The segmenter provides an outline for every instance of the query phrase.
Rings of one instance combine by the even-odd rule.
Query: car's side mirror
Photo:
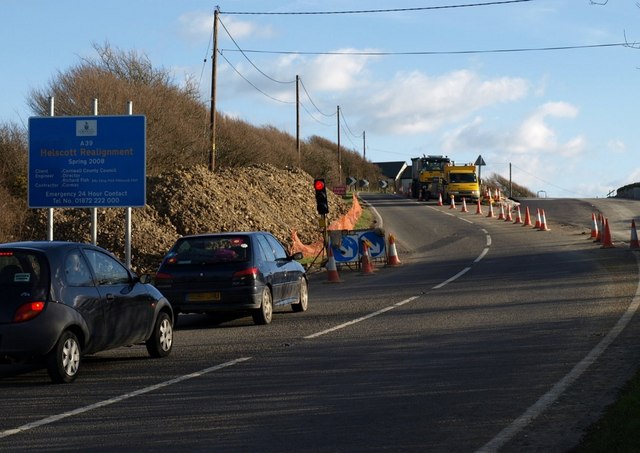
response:
[[[303,255],[302,252],[295,252],[291,257],[292,260],[299,260],[303,259]]]
[[[151,274],[143,274],[139,276],[138,279],[142,284],[149,284],[153,282],[153,278]]]

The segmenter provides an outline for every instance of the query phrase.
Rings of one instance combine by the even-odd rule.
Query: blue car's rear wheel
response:
[[[255,324],[260,325],[265,325],[271,323],[273,314],[273,302],[271,292],[269,287],[265,286],[263,290],[262,295],[261,305],[259,309],[255,310],[252,314],[253,319]]]
[[[54,383],[70,383],[74,381],[77,376],[81,361],[81,347],[77,338],[73,332],[67,330],[62,334],[53,350],[47,355],[46,362],[48,374]]]

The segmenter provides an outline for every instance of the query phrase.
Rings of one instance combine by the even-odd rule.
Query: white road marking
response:
[[[63,419],[103,407],[156,390],[171,385],[207,374],[251,359],[251,357],[243,357],[198,371],[187,375],[180,376],[170,380],[99,402],[70,411],[55,415],[11,429],[0,432],[0,438],[8,437],[35,428],[53,423]],[[305,339],[312,339],[347,327],[382,314],[411,302],[421,297],[417,295],[408,298],[369,314],[331,328],[303,337]],[[438,289],[455,280],[470,270],[471,268],[467,267],[452,277],[437,285],[432,289]],[[473,262],[478,263],[488,252],[491,239],[486,230],[482,230],[487,234],[487,247],[482,252]]]
[[[625,312],[605,337],[566,375],[535,403],[531,406],[519,417],[506,427],[489,442],[479,449],[477,453],[495,452],[516,436],[515,435],[528,425],[558,399],[563,392],[586,371],[589,366],[594,363],[626,327],[640,306],[640,258],[635,255],[638,266],[638,284],[634,298]]]
[[[202,376],[208,373],[232,366],[251,359],[251,357],[243,357],[217,365],[189,374],[185,375],[163,382],[112,398],[95,403],[90,405],[52,416],[11,429],[0,432],[0,438],[8,437],[12,435],[27,431],[31,429],[50,424],[69,417],[77,415],[96,409],[103,407],[156,390],[171,385],[194,378]]]

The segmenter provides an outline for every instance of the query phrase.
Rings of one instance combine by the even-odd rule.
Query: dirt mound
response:
[[[182,235],[212,232],[262,230],[271,232],[287,246],[291,245],[291,233],[294,229],[303,243],[311,243],[321,239],[313,187],[313,178],[300,169],[281,170],[267,163],[249,167],[225,169],[212,173],[202,166],[178,170],[147,178],[147,206],[132,209],[132,267],[138,272],[153,272],[158,266],[163,255],[178,237]],[[91,242],[91,213],[89,209],[56,209],[54,215],[54,240]],[[125,209],[102,209],[98,209],[98,244],[123,258],[125,245]],[[47,210],[32,210],[27,235],[30,239],[44,239],[46,235]],[[329,193],[331,220],[346,214],[348,208],[339,197]]]

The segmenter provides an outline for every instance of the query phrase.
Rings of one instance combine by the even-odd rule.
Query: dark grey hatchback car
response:
[[[144,344],[152,357],[164,357],[170,353],[173,343],[173,310],[167,299],[153,286],[130,271],[108,251],[89,244],[53,241],[36,241],[0,244],[0,363],[40,362],[45,365],[52,380],[57,383],[71,383],[77,376],[83,355],[127,345]]]
[[[281,243],[270,233],[258,231],[254,232],[220,233],[185,236],[177,240],[164,258],[156,274],[155,285],[170,301],[176,313],[212,313],[224,311],[246,312],[251,314],[255,324],[269,324],[272,320],[274,306],[291,305],[294,312],[306,312],[308,305],[308,284],[306,270],[297,260],[302,258],[302,254],[289,255]]]

